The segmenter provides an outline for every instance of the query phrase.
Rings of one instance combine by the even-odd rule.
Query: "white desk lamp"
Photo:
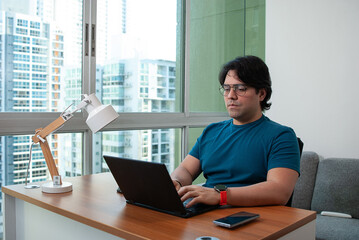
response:
[[[119,116],[118,114],[111,105],[102,105],[98,99],[95,94],[88,95],[84,94],[84,99],[77,105],[75,110],[62,113],[59,118],[55,120],[43,129],[36,129],[35,135],[32,138],[34,144],[39,142],[48,168],[52,178],[52,182],[49,182],[42,185],[42,191],[48,193],[62,193],[72,191],[72,184],[68,182],[62,182],[61,177],[59,174],[54,160],[46,138],[50,134],[58,129],[63,126],[65,122],[72,118],[74,113],[79,110],[84,108],[89,114],[86,123],[89,127],[93,133],[95,133],[100,130],[113,121]],[[27,185],[27,176],[26,174],[25,188],[35,188],[40,187],[37,185]],[[31,161],[31,151],[30,154],[30,159],[28,167],[27,174],[28,174]]]

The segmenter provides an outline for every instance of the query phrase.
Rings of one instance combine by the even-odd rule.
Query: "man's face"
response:
[[[256,90],[252,87],[247,86],[239,79],[235,70],[229,70],[225,79],[224,86],[231,87],[228,93],[224,98],[227,110],[230,116],[234,119],[233,122],[235,124],[240,125],[252,122],[259,119],[262,115],[260,103],[265,98],[266,94],[264,89],[259,90],[256,94]],[[246,89],[243,95],[244,88],[234,91],[233,86],[237,84],[243,85]]]

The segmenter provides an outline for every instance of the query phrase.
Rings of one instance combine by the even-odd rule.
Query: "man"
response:
[[[285,205],[289,199],[292,193],[299,174],[299,167],[300,155],[298,143],[295,133],[292,129],[274,122],[262,114],[272,106],[268,101],[271,96],[271,80],[267,66],[260,58],[253,56],[246,56],[237,58],[224,65],[219,75],[220,88],[223,95],[227,110],[232,119],[207,126],[193,148],[180,165],[171,175],[174,184],[183,202],[189,198],[194,198],[186,205],[189,207],[197,203],[203,203],[211,205],[253,206],[260,205]],[[191,185],[202,171],[207,181],[203,186]]]

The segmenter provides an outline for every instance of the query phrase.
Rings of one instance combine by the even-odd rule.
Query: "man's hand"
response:
[[[181,184],[177,181],[179,180],[173,180],[172,178],[172,181],[177,191],[179,191],[179,189],[181,188]]]
[[[209,188],[196,185],[191,185],[182,187],[177,191],[180,196],[182,202],[186,201],[189,198],[193,198],[186,206],[187,208],[192,206],[197,203],[203,203],[209,205],[218,205],[220,202],[220,193],[219,193],[213,188]]]

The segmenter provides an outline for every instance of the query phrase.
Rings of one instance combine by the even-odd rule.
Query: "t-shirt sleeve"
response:
[[[197,140],[195,144],[189,153],[189,155],[190,155],[198,159],[200,159],[200,142],[202,135],[198,138],[197,139]]]
[[[282,167],[292,169],[300,173],[300,153],[298,141],[296,136],[294,132],[291,128],[287,128],[287,129],[283,131],[274,139],[269,156],[268,163],[268,170],[275,168]]]

